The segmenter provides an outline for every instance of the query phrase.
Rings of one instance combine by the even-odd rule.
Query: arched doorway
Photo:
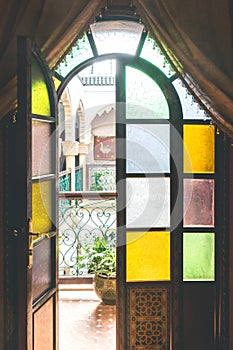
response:
[[[62,63],[57,69],[56,77],[62,82],[58,90],[60,95],[71,79],[85,69],[93,68],[96,63],[116,64],[115,85],[116,135],[117,227],[118,302],[117,306],[118,318],[117,333],[119,349],[131,349],[155,347],[162,349],[217,349],[219,341],[222,318],[220,299],[224,302],[222,284],[225,268],[220,268],[220,262],[225,246],[221,208],[225,194],[224,176],[219,176],[219,171],[224,168],[224,157],[219,156],[224,147],[224,136],[220,134],[211,121],[192,99],[160,52],[155,43],[143,29],[142,24],[131,22],[108,21],[110,22],[93,24],[78,45],[81,54],[82,50],[89,55],[79,62],[80,55],[73,61],[74,52],[66,57],[66,65]],[[110,42],[119,35],[122,42],[123,34],[133,42],[138,40],[133,54],[123,51],[130,47],[108,52]],[[107,47],[97,48],[102,42],[108,42]]]

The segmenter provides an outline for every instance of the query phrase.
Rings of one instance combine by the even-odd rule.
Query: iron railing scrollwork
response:
[[[90,192],[62,192],[59,196],[59,278],[65,275],[72,276],[84,276],[88,275],[87,270],[83,269],[80,271],[77,267],[77,257],[83,245],[89,244],[91,245],[97,237],[102,237],[106,239],[110,245],[115,245],[116,237],[116,192],[106,192],[102,191],[98,192],[88,191]]]

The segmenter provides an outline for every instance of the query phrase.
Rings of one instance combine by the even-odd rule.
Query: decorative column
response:
[[[71,175],[71,180],[70,187],[70,191],[75,191],[75,156],[77,156],[79,152],[79,142],[75,141],[63,141],[62,144],[63,155],[66,156],[66,167],[67,171],[69,168]]]

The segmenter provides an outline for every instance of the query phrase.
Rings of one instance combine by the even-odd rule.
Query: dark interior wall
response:
[[[230,175],[229,177],[230,181],[230,185],[229,192],[230,190],[229,201],[230,199],[229,208],[230,223],[229,236],[229,305],[229,349],[233,349],[233,331],[232,333],[233,327],[233,143],[230,149]]]
[[[0,350],[4,350],[4,297],[4,279],[3,275],[4,271],[4,244],[3,217],[3,166],[4,168],[3,159],[3,133],[1,125],[0,127]]]

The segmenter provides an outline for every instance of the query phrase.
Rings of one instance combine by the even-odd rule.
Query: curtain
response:
[[[147,25],[155,39],[161,47],[168,58],[172,62],[173,66],[193,95],[207,110],[213,119],[224,131],[233,137],[233,61],[231,17],[232,11],[230,0],[203,0],[188,1],[178,0],[135,0],[137,10],[141,15],[143,20]]]
[[[79,34],[81,35],[88,27],[88,23],[92,22],[101,9],[107,2],[103,0],[9,0],[11,1],[0,0],[0,96],[0,119],[10,111],[16,107],[17,91],[17,83],[16,79],[17,67],[17,35],[25,35],[31,38],[43,52],[51,68],[55,64],[66,51]]]

